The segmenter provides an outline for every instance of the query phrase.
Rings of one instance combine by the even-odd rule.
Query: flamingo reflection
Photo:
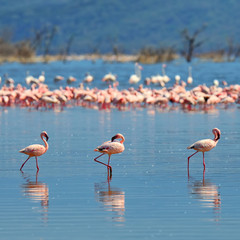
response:
[[[106,182],[98,183],[95,184],[95,194],[96,200],[102,204],[105,211],[109,211],[113,213],[112,220],[114,222],[122,223],[125,222],[124,214],[125,212],[125,192],[118,188],[110,186],[111,178],[111,174],[109,177],[109,174]]]
[[[26,183],[22,184],[22,191],[24,196],[34,202],[40,202],[41,204],[42,209],[41,212],[43,214],[43,218],[41,218],[45,221],[47,221],[48,217],[49,197],[49,189],[47,184],[40,182],[38,182],[38,171],[36,172],[36,176],[34,181],[30,179],[30,177],[25,175],[23,171],[22,170],[22,174],[24,178],[26,181]]]
[[[202,207],[207,208],[211,208],[214,210],[215,216],[215,221],[219,221],[220,215],[219,217],[221,206],[221,200],[220,196],[219,187],[208,180],[205,180],[205,168],[203,171],[203,179],[201,180],[191,181],[190,183],[191,193],[193,196],[193,198],[198,199],[200,202]],[[189,182],[191,178],[188,171],[188,176]]]

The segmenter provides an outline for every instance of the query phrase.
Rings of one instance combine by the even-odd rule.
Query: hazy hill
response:
[[[139,0],[135,1],[127,0],[25,0],[0,0],[0,32],[7,28],[13,33],[12,40],[17,41],[25,39],[33,36],[33,30],[42,28],[45,26],[58,26],[58,31],[54,38],[54,46],[51,48],[57,51],[61,47],[65,46],[67,40],[74,34],[71,52],[88,52],[96,48],[104,52],[112,50],[113,45],[117,45],[125,52],[135,52],[145,46],[173,46],[177,49],[181,49],[183,45],[180,35],[180,31],[187,27],[192,32],[205,23],[209,24],[206,30],[200,35],[202,39],[208,39],[200,49],[215,49],[226,46],[226,42],[227,38],[233,38],[235,42],[239,42],[240,30],[239,24],[240,0],[147,0]]]

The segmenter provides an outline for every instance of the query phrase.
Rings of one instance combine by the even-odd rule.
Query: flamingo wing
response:
[[[104,153],[107,153],[109,148],[109,145],[110,141],[106,141],[108,142],[105,142],[101,145],[99,146],[95,149],[93,150],[96,151]]]
[[[19,151],[20,152],[26,154],[30,156],[39,156],[43,154],[44,152],[45,154],[45,147],[43,145],[37,144],[32,144],[34,145],[29,145],[29,146]]]
[[[201,140],[194,143],[187,148],[189,149],[193,149],[195,150],[204,152],[209,151],[216,146],[215,140],[214,142],[212,139],[203,139],[205,140]]]

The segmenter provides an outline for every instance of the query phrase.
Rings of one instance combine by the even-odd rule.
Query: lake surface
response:
[[[106,88],[107,85],[101,81],[104,75],[110,72],[117,75],[117,79],[120,83],[118,87],[120,89],[127,88],[130,86],[128,82],[130,75],[134,73],[134,63],[130,62],[122,63],[115,63],[117,62],[109,63],[101,60],[91,61],[83,60],[85,61],[70,61],[66,63],[58,62],[54,62],[47,64],[42,63],[30,64],[24,64],[16,63],[8,64],[8,63],[0,65],[0,76],[6,74],[15,80],[15,83],[21,83],[22,85],[26,85],[25,80],[27,70],[31,76],[38,77],[44,70],[46,79],[45,81],[48,85],[50,89],[54,89],[63,86],[63,87],[67,85],[66,81],[69,76],[74,76],[77,80],[77,82],[72,83],[71,86],[77,87],[83,80],[87,72],[94,76],[94,82],[88,86],[91,88],[95,87],[102,88]],[[188,69],[190,65],[192,67],[193,83],[190,87],[194,87],[200,84],[207,84],[208,86],[213,84],[213,80],[218,79],[220,83],[224,80],[231,84],[235,84],[239,83],[239,70],[240,62],[230,62],[216,63],[199,60],[195,58],[191,64],[187,63],[184,59],[179,59],[169,63],[167,63],[166,70],[166,74],[172,79],[166,86],[172,86],[175,81],[174,79],[175,75],[180,75],[181,79],[182,80],[186,81],[188,76]],[[145,78],[153,75],[162,74],[162,63],[157,64],[143,65],[142,75],[142,79],[140,83],[142,83]],[[65,77],[66,80],[56,83],[53,80],[56,75],[61,75]]]
[[[238,239],[240,234],[240,210],[238,205],[240,201],[240,177],[239,144],[240,128],[239,124],[240,110],[236,105],[227,109],[219,108],[209,113],[176,111],[162,112],[150,108],[127,111],[100,111],[78,107],[66,108],[61,112],[32,110],[17,108],[0,108],[0,150],[1,154],[0,169],[0,233],[1,239],[114,239]],[[111,156],[112,178],[108,178],[107,169],[93,160],[99,154],[93,151],[95,147],[108,140],[117,133],[122,133],[125,137],[125,152]],[[198,139],[213,138],[212,129],[218,127],[222,134],[216,148],[205,154],[206,169],[203,173],[202,154],[198,153],[191,158],[189,173],[187,167],[187,157],[195,151],[185,149]],[[49,138],[49,150],[39,158],[40,172],[36,172],[35,159],[31,158],[20,173],[19,169],[28,156],[17,152],[30,144],[41,143],[40,134],[43,130],[47,131]],[[22,74],[22,80],[24,84],[24,71],[28,68],[36,68],[40,74],[41,69],[56,75],[65,67],[71,72],[71,64],[56,63],[47,65],[29,65],[7,64],[1,66],[3,73],[8,67],[8,72],[15,70]],[[206,74],[206,79],[227,78],[227,72],[237,75],[236,68],[240,63],[226,64],[224,69],[217,64],[209,63],[208,72],[222,70],[219,76]],[[92,67],[104,64],[115,69],[133,66],[133,64],[113,64],[84,62]],[[201,70],[197,73],[203,76],[205,62],[197,65]],[[171,68],[177,73],[177,67],[188,65],[172,63]],[[107,163],[107,155],[99,159]],[[153,68],[153,66],[144,66],[144,69]],[[123,73],[129,76],[130,70]],[[237,79],[232,79],[233,83],[237,83]],[[122,83],[124,88],[129,84]],[[54,87],[53,83],[49,83],[50,87]],[[77,63],[73,62],[74,69]],[[95,85],[101,86],[102,82]]]

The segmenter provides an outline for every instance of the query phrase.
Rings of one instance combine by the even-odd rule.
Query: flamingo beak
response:
[[[220,135],[218,131],[217,134],[217,139],[220,139]]]
[[[112,142],[119,137],[117,136],[119,135],[114,135],[116,136],[113,136],[111,140]]]
[[[45,135],[46,139],[47,142],[49,138],[49,137],[46,133]]]

